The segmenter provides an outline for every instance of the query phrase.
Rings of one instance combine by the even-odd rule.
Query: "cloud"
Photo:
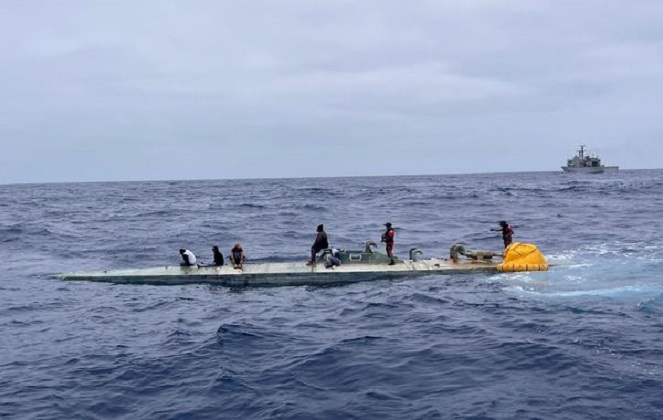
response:
[[[663,88],[663,29],[658,21],[663,5],[654,0],[627,4],[616,1],[555,2],[527,0],[454,2],[423,1],[408,5],[395,1],[263,1],[231,2],[195,1],[182,4],[156,2],[64,2],[8,2],[0,19],[0,37],[10,41],[0,45],[0,86],[4,99],[0,104],[0,183],[32,181],[309,176],[409,173],[480,172],[512,170],[555,170],[581,140],[597,148],[618,151],[634,167],[660,167],[656,154],[637,159],[627,156],[637,145],[650,146],[663,132],[658,106]],[[320,168],[315,159],[324,148],[331,164]],[[29,169],[35,153],[40,157],[40,171]],[[219,167],[213,156],[234,156]],[[182,156],[182,148],[203,154],[197,157]]]

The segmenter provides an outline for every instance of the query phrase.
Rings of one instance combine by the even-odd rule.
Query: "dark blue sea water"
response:
[[[0,185],[0,257],[4,266],[0,276],[0,418],[287,419],[443,419],[449,418],[522,419],[660,419],[663,415],[663,169],[583,176],[549,172],[446,176]],[[543,273],[435,275],[330,287],[291,287],[235,290],[207,285],[167,286],[121,285],[53,280],[48,275],[62,272],[178,264],[178,248],[187,247],[209,262],[213,243],[227,253],[233,242],[243,242],[249,261],[305,261],[318,223],[324,223],[333,245],[348,248],[379,238],[386,220],[397,227],[396,253],[403,257],[416,245],[428,256],[445,256],[451,243],[461,240],[470,248],[501,249],[501,239],[489,229],[503,218],[515,225],[516,241],[536,243],[555,266]]]

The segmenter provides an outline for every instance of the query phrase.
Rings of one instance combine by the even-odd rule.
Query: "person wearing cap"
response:
[[[501,221],[499,222],[500,228],[495,228],[491,229],[491,231],[495,231],[502,232],[502,238],[504,243],[504,247],[507,248],[512,242],[512,237],[514,233],[514,231],[511,226],[506,222],[508,221]]]
[[[328,240],[326,232],[324,230],[324,224],[318,225],[316,230],[317,232],[315,240],[311,248],[311,255],[310,260],[306,263],[310,266],[315,264],[316,258],[317,253],[324,249],[329,248]]]
[[[196,264],[196,257],[192,251],[185,249],[180,249],[179,252],[182,258],[183,262],[180,263],[181,266],[192,266]]]
[[[241,243],[236,243],[233,247],[230,252],[230,260],[232,264],[234,269],[242,269],[245,257]]]
[[[216,266],[223,266],[224,264],[224,257],[217,246],[216,245],[212,247],[213,255],[213,264]]]
[[[395,263],[393,255],[393,249],[394,243],[395,231],[392,227],[392,223],[388,222],[383,225],[386,227],[386,231],[382,234],[381,238],[381,242],[386,243],[386,252],[390,260],[389,265],[394,265]]]

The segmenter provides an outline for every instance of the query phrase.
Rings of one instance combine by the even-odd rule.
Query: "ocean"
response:
[[[0,258],[4,266],[0,276],[0,417],[14,419],[450,419],[659,419],[663,417],[663,170],[624,170],[614,174],[578,175],[552,172],[380,177],[0,185]],[[502,249],[500,234],[489,230],[505,219],[515,228],[515,241],[535,243],[553,265],[549,272],[433,275],[328,287],[226,288],[207,285],[161,286],[68,282],[50,278],[61,272],[173,265],[179,263],[178,248],[189,248],[205,261],[211,261],[211,245],[218,245],[226,255],[235,241],[243,243],[248,263],[259,261],[306,261],[318,224],[323,223],[333,246],[354,249],[369,240],[378,242],[386,221],[396,226],[395,254],[404,258],[411,247],[421,248],[425,257],[446,257],[453,242],[463,241],[469,249]]]

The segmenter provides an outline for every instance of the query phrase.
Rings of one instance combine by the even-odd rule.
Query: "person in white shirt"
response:
[[[192,266],[196,264],[196,256],[190,250],[184,249],[180,249],[179,252],[183,260],[183,262],[179,264],[182,266]]]
[[[334,248],[332,248],[331,253],[327,256],[327,260],[325,263],[325,268],[332,268],[336,266],[340,266],[341,265],[340,254],[339,250]]]

